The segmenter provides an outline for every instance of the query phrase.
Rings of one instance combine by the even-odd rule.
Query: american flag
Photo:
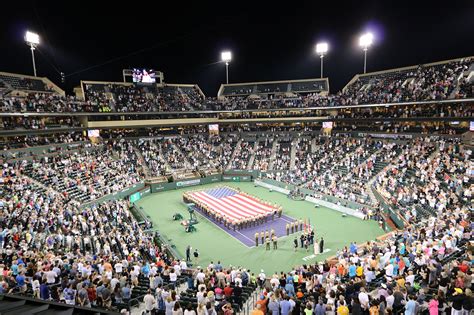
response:
[[[261,215],[266,215],[270,214],[276,210],[274,207],[263,203],[257,199],[239,192],[227,187],[221,187],[200,191],[196,191],[189,194],[200,202],[208,206],[208,208],[228,218],[232,221],[239,221],[239,220],[252,218]]]

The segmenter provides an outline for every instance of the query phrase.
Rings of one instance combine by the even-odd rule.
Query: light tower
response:
[[[229,64],[232,59],[232,55],[231,51],[223,51],[221,54],[221,59],[226,65],[226,84],[230,83],[229,82],[229,75],[228,68]]]
[[[323,43],[318,43],[316,46],[316,53],[320,56],[321,64],[321,78],[323,78],[323,62],[325,54],[328,52],[328,44],[325,42],[321,42]]]
[[[371,45],[373,41],[373,36],[370,32],[363,35],[359,38],[359,47],[360,45],[363,49],[364,53],[364,75],[366,72],[367,54],[368,49]]]
[[[35,33],[28,31],[27,31],[25,35],[25,40],[27,44],[28,45],[29,45],[31,50],[32,60],[34,74],[35,78],[37,76],[36,69],[35,60],[34,51],[37,45],[39,45],[40,41],[39,35]]]

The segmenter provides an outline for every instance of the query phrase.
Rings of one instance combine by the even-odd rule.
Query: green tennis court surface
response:
[[[211,260],[215,263],[220,260],[223,265],[229,265],[246,267],[257,273],[263,268],[267,274],[277,271],[287,271],[294,266],[323,260],[335,254],[337,250],[349,245],[352,240],[361,243],[371,240],[384,233],[376,221],[365,221],[352,217],[342,217],[341,213],[324,207],[315,208],[314,204],[304,201],[294,201],[277,192],[269,192],[266,188],[255,187],[253,183],[225,183],[225,185],[239,188],[243,191],[258,197],[265,201],[280,204],[283,208],[283,213],[297,219],[309,219],[315,230],[317,241],[322,235],[325,241],[325,253],[314,257],[312,246],[307,253],[302,247],[295,252],[293,246],[293,242],[295,235],[299,237],[300,233],[280,238],[278,242],[278,250],[266,251],[263,246],[249,248],[205,218],[198,215],[197,233],[186,233],[179,221],[173,221],[172,217],[175,212],[181,213],[185,219],[190,218],[186,206],[182,200],[182,192],[189,190],[203,189],[221,185],[222,183],[212,184],[156,193],[139,200],[137,204],[152,220],[156,229],[175,246],[179,254],[184,258],[186,246],[191,245],[193,249],[197,248],[200,253],[198,265],[207,266]]]

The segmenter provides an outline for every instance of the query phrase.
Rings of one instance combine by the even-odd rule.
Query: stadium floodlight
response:
[[[226,66],[226,84],[230,83],[229,82],[229,78],[228,69],[229,64],[232,59],[232,55],[231,51],[223,51],[221,54],[221,58],[222,62],[225,62]]]
[[[362,35],[359,39],[359,47],[360,45],[363,49],[364,53],[364,73],[366,73],[366,68],[367,52],[368,48],[372,45],[373,41],[373,34],[369,32],[367,33]]]
[[[39,45],[40,41],[39,35],[35,33],[28,31],[27,31],[25,35],[25,40],[27,44],[28,45],[29,45],[31,50],[33,67],[34,76],[36,77],[37,76],[36,69],[35,60],[34,51],[37,45]]]
[[[328,51],[329,45],[328,47],[328,43],[324,42],[320,43],[317,43],[316,48],[316,53],[320,56],[321,62],[321,78],[323,78],[323,60],[325,55]]]

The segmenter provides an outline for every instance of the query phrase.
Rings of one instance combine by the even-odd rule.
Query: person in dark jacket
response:
[[[50,290],[49,286],[44,282],[46,281],[40,281],[42,282],[40,286],[40,298],[44,300],[49,300],[50,298]]]
[[[352,309],[351,314],[354,315],[360,315],[364,314],[359,300],[357,296],[354,296],[352,302]]]
[[[466,289],[465,292],[465,299],[464,299],[462,307],[465,314],[471,314],[474,308],[474,298],[470,289]]]
[[[463,290],[459,288],[455,288],[453,294],[451,295],[453,296],[448,299],[452,302],[452,310],[451,314],[454,315],[462,315],[463,313],[462,308],[463,310],[463,304],[466,298],[466,297],[463,292]]]

